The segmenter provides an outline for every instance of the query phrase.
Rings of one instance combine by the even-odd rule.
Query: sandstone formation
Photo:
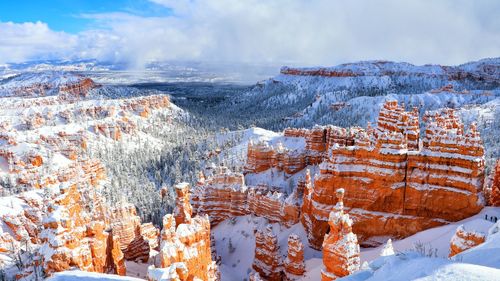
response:
[[[330,227],[330,231],[325,236],[323,243],[323,261],[325,268],[321,271],[322,281],[331,281],[341,277],[347,276],[360,268],[360,259],[359,257],[360,251],[356,236],[352,231],[352,221],[349,217],[349,215],[344,213],[343,199],[344,195],[344,189],[337,189],[336,194],[338,201],[334,209],[330,214],[328,223]]]
[[[493,177],[493,181],[491,189],[490,199],[490,203],[491,205],[496,207],[500,207],[500,160],[497,160],[497,162],[495,168],[493,172],[494,176]]]
[[[426,128],[422,147],[419,147],[418,121],[415,111],[407,112],[395,102],[388,101],[383,107],[380,113],[376,130],[369,127],[366,131],[359,128],[352,129],[345,141],[333,141],[334,145],[328,145],[329,156],[320,164],[320,173],[316,175],[313,188],[303,194],[302,220],[309,236],[309,241],[312,247],[319,249],[324,235],[328,229],[328,215],[334,205],[335,199],[331,188],[344,188],[346,192],[345,203],[354,222],[353,229],[361,241],[367,241],[370,237],[388,235],[395,237],[404,237],[430,227],[439,225],[446,221],[457,221],[477,213],[483,207],[480,193],[484,178],[484,152],[479,135],[474,125],[466,133],[462,124],[451,109],[442,111],[440,115],[426,116]]]
[[[281,281],[283,277],[281,258],[279,251],[279,246],[277,237],[273,230],[271,225],[268,225],[265,229],[257,230],[255,234],[255,254],[254,261],[251,267],[264,279],[270,281]]]
[[[449,258],[459,253],[469,249],[478,245],[482,243],[486,240],[486,236],[484,233],[480,233],[472,231],[467,231],[461,224],[456,230],[456,231],[450,242],[450,251]]]
[[[126,260],[131,260],[135,261],[148,262],[151,250],[158,250],[158,244],[159,230],[157,229],[150,223],[141,224],[140,218],[137,214],[135,206],[131,204],[124,204],[111,209],[109,216],[108,217],[110,221],[110,227],[115,238],[118,242]]]
[[[176,200],[176,208],[173,215],[169,214],[164,216],[163,221],[163,229],[161,233],[161,247],[160,252],[161,268],[157,268],[151,267],[148,271],[148,280],[192,280],[197,278],[200,280],[218,280],[218,272],[216,264],[212,259],[210,232],[210,224],[208,216],[196,216],[191,219],[191,206],[189,203],[189,185],[186,183],[182,183],[175,186],[178,196]]]
[[[305,273],[304,254],[304,247],[298,236],[292,233],[288,238],[288,249],[287,256],[283,264],[285,276],[286,280],[300,280],[300,277]]]
[[[194,190],[193,202],[196,202],[195,209],[195,213],[209,215],[210,221],[213,226],[230,217],[252,214],[264,217],[268,219],[272,222],[280,222],[287,226],[291,226],[299,221],[299,198],[296,192],[287,197],[283,192],[273,190],[267,186],[246,186],[244,182],[244,176],[240,173],[232,172],[224,167],[218,167],[213,175],[204,180],[202,184],[196,187]]]

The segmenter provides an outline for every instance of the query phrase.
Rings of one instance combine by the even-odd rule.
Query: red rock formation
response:
[[[451,238],[450,245],[450,252],[449,257],[455,256],[457,254],[476,246],[482,243],[486,240],[486,236],[484,233],[480,233],[471,231],[467,231],[461,224],[457,229],[455,235]]]
[[[243,174],[231,172],[226,168],[222,167],[216,170],[215,174],[205,180],[202,185],[196,187],[194,196],[197,208],[196,212],[199,214],[206,214],[210,216],[210,221],[213,226],[230,217],[252,214],[264,217],[268,219],[272,222],[278,222],[282,223],[286,226],[291,226],[299,221],[300,214],[299,199],[296,192],[287,197],[281,192],[273,191],[267,186],[255,186],[249,187],[245,186]]]
[[[175,216],[168,214],[163,219],[163,229],[161,233],[161,248],[160,252],[161,268],[150,268],[148,275],[148,280],[192,280],[196,278],[203,280],[216,280],[218,277],[217,267],[212,257],[210,234],[210,224],[208,216],[197,216],[191,219],[191,207],[189,203],[189,187],[186,183],[175,186],[178,196],[176,200],[176,209]],[[182,222],[177,226],[176,221]]]
[[[500,160],[498,160],[496,164],[495,168],[493,172],[494,176],[493,177],[493,181],[491,189],[490,199],[490,203],[491,205],[496,207],[500,207]]]
[[[277,237],[274,233],[271,225],[269,225],[263,230],[257,230],[255,237],[256,244],[255,247],[255,256],[252,268],[259,273],[262,278],[269,281],[281,281],[283,276],[282,269],[281,261],[281,257],[279,251],[279,246]]]
[[[158,244],[159,230],[154,227],[151,223],[146,223],[141,225],[140,219],[137,214],[135,206],[131,204],[125,204],[112,209],[109,215],[110,225],[113,235],[119,243],[125,259],[128,260],[147,262],[149,258],[151,250],[158,249]]]
[[[286,280],[298,280],[302,277],[305,272],[304,255],[304,247],[298,236],[292,233],[288,238],[288,248],[287,257],[284,262],[284,268],[285,276]]]
[[[190,188],[188,183],[180,183],[174,186],[174,190],[175,188],[177,198],[176,199],[176,205],[174,211],[175,220],[177,225],[184,224],[184,223],[189,224],[192,216],[192,207],[189,200],[190,192]]]
[[[429,117],[423,147],[418,151],[412,151],[418,148],[417,141],[408,135],[418,135],[415,130],[418,126],[413,113],[405,113],[402,108],[391,102],[387,102],[381,112],[378,129],[366,132],[358,129],[352,133],[352,144],[335,141],[336,145],[329,145],[330,157],[320,165],[320,173],[315,177],[314,188],[305,191],[302,209],[303,223],[308,233],[311,246],[319,250],[324,235],[328,229],[327,218],[335,203],[335,199],[331,187],[346,189],[346,204],[354,221],[353,229],[360,239],[368,244],[369,237],[386,235],[398,237],[404,237],[430,227],[441,225],[445,220],[456,221],[477,213],[482,208],[480,191],[484,177],[484,153],[477,130],[473,125],[467,134],[463,132],[463,127],[452,110],[443,111],[442,116]]]
[[[330,213],[328,222],[330,227],[330,232],[326,234],[323,243],[323,261],[325,268],[321,273],[322,275],[322,281],[331,281],[348,275],[359,269],[360,265],[360,259],[359,257],[360,251],[356,235],[352,233],[352,222],[348,214],[344,213],[343,201],[344,193],[344,189],[337,189],[336,194],[338,201],[335,207],[335,210]]]

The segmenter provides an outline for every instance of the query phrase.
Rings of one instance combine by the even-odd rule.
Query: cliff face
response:
[[[283,276],[282,270],[281,257],[279,251],[279,246],[277,237],[274,233],[271,225],[269,225],[263,230],[258,230],[255,234],[255,256],[254,261],[252,267],[263,279],[270,281],[281,281]]]
[[[450,245],[450,251],[449,258],[457,254],[476,246],[485,242],[487,236],[483,233],[468,231],[462,225],[457,228],[455,235],[451,238]]]
[[[189,203],[189,185],[186,183],[182,183],[175,186],[178,196],[176,200],[176,207],[173,215],[169,214],[163,218],[163,229],[161,233],[161,243],[160,252],[161,268],[157,268],[151,267],[148,271],[148,280],[192,280],[198,278],[202,280],[217,280],[218,276],[217,266],[212,259],[210,232],[210,224],[208,216],[196,216],[191,219],[191,206]],[[179,226],[175,222],[180,222]]]
[[[322,281],[331,281],[341,277],[347,276],[360,268],[360,259],[359,257],[360,251],[356,236],[352,231],[352,222],[348,214],[344,213],[343,199],[344,195],[344,189],[337,189],[336,194],[338,200],[334,210],[330,212],[328,222],[330,229],[329,233],[326,234],[323,243],[323,263],[326,268],[321,271]]]
[[[320,173],[316,175],[313,187],[304,193],[302,220],[308,232],[311,245],[319,250],[324,235],[328,228],[328,215],[335,203],[335,197],[331,188],[344,188],[346,193],[345,204],[354,222],[353,229],[363,242],[371,237],[387,235],[399,237],[407,236],[427,228],[442,224],[445,220],[456,221],[477,213],[483,207],[480,193],[484,178],[484,152],[479,135],[474,125],[466,134],[462,125],[452,110],[446,110],[439,116],[428,116],[422,149],[418,144],[418,123],[414,112],[406,112],[394,102],[387,102],[381,111],[376,129],[361,130],[357,128],[352,132],[354,136],[350,145],[337,144],[329,147],[330,154],[320,166]]]
[[[202,181],[199,186],[195,187],[194,192],[195,212],[199,214],[206,214],[210,216],[210,221],[212,225],[216,225],[222,221],[230,217],[251,214],[264,217],[268,219],[272,222],[280,222],[288,226],[292,225],[298,222],[300,213],[299,208],[299,199],[296,192],[287,197],[281,192],[273,190],[267,186],[245,186],[243,174],[231,172],[226,168],[220,166],[215,174]]]

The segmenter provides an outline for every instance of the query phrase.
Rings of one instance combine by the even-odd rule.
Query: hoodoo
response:
[[[252,267],[260,276],[262,278],[269,281],[281,281],[283,277],[282,269],[281,258],[279,251],[279,246],[277,237],[273,230],[271,225],[268,225],[265,229],[261,230],[257,230],[255,234],[255,256],[254,261]]]
[[[325,236],[323,243],[323,263],[326,268],[321,271],[322,281],[331,281],[341,277],[347,276],[360,268],[360,250],[356,235],[352,231],[352,221],[349,217],[349,215],[344,213],[343,199],[344,195],[344,189],[337,189],[336,194],[338,201],[334,208],[334,211],[330,212],[328,223],[330,227],[330,231]]]

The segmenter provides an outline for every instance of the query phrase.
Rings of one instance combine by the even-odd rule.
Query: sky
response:
[[[305,65],[333,65],[346,62],[379,59],[410,62],[416,64],[436,63],[453,65],[488,57],[500,57],[500,1],[494,0],[349,0],[96,0],[1,0],[0,5],[0,63],[48,59],[74,60],[79,59],[95,59],[103,61],[124,63],[132,68],[141,68],[149,61],[199,61],[235,63]]]

